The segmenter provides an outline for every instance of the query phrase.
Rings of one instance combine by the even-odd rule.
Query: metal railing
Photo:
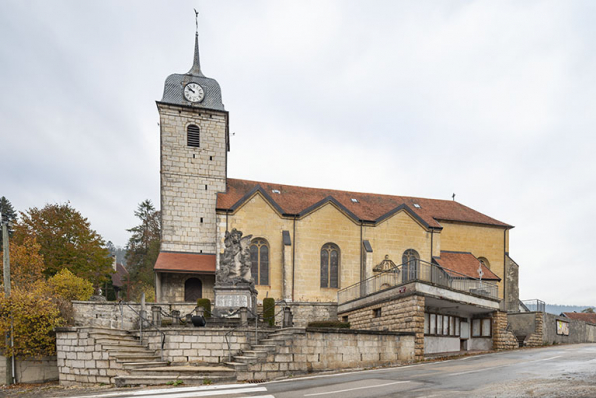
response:
[[[546,306],[544,301],[537,299],[531,299],[529,300],[520,300],[520,309],[524,312],[545,312],[545,310]]]
[[[282,299],[276,303],[269,307],[263,309],[262,321],[275,320],[276,315],[282,312],[287,305],[286,301]],[[228,349],[228,359],[231,363],[232,352],[231,349],[231,345],[229,339],[230,334],[242,328],[249,328],[249,321],[247,320],[246,322],[242,323],[238,326],[228,331],[224,336]],[[240,311],[245,310],[250,313],[254,316],[255,326],[255,344],[258,344],[258,327],[259,315],[258,313],[254,314],[248,307],[242,307],[231,313],[234,315]],[[269,309],[273,308],[280,303],[284,304],[279,312],[274,314],[272,318],[265,316]]]
[[[498,297],[498,286],[494,283],[483,281],[443,267],[420,260],[410,262],[396,266],[386,271],[338,291],[338,304],[342,304],[359,298],[368,296],[386,289],[406,284],[414,281],[427,282],[437,285],[460,291],[497,299]]]
[[[143,325],[146,324],[147,326],[146,330],[152,327],[158,332],[162,335],[161,343],[160,348],[160,357],[162,362],[164,359],[164,349],[166,337],[166,334],[150,321],[146,316],[146,311],[142,310],[141,311],[137,311],[131,306],[127,302],[120,301],[119,304],[121,315],[123,312],[123,305],[125,305],[131,310],[139,316],[139,332],[141,344],[143,343]],[[142,313],[145,312],[145,315]]]

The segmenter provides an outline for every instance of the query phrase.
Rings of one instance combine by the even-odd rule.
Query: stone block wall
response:
[[[229,354],[236,355],[242,350],[250,349],[250,340],[256,335],[253,328],[239,329],[232,332],[228,329],[214,328],[187,328],[186,327],[161,329],[166,335],[163,355],[165,361],[181,364],[191,362],[224,363],[229,361]],[[161,348],[162,336],[159,332],[153,331],[144,332],[144,342],[148,344],[149,349],[159,353]],[[274,331],[259,330],[259,339]]]
[[[295,334],[293,339],[288,339],[273,353],[269,354],[265,363],[250,364],[247,371],[238,373],[238,380],[269,380],[277,378],[320,371],[344,369],[354,369],[414,362],[415,333],[405,333],[366,331],[343,329],[323,329],[307,328],[300,332]]]
[[[75,326],[92,327],[101,327],[115,329],[123,329],[127,330],[138,329],[139,325],[139,317],[137,313],[141,311],[141,305],[137,303],[129,303],[120,307],[119,303],[115,302],[73,301]],[[151,307],[155,305],[160,306],[163,312],[170,314],[172,310],[179,310],[183,318],[185,314],[192,312],[197,305],[193,303],[147,303],[146,308],[148,319],[151,319]]]
[[[73,328],[56,328],[57,363],[58,367],[60,384],[64,386],[95,384],[101,383],[110,384],[115,376],[117,376],[121,365],[114,360],[110,360],[107,351],[103,350],[101,345],[97,344],[94,338],[88,334],[94,329],[90,328]]]
[[[415,358],[419,360],[423,359],[424,351],[424,320],[425,298],[419,295],[411,295],[380,303],[372,304],[355,310],[340,314],[341,319],[347,319],[353,329],[372,330],[400,332],[410,332],[415,333]]]
[[[49,357],[35,358],[16,358],[15,365],[15,375],[17,383],[31,383],[33,384],[59,380],[58,374],[57,359],[54,355]],[[6,380],[6,360],[4,356],[0,356],[0,384],[5,384]]]
[[[493,315],[493,323],[492,327],[493,331],[493,350],[509,350],[518,348],[519,344],[517,339],[513,333],[508,329],[508,325],[507,312],[497,311]]]
[[[333,302],[290,302],[286,304],[291,308],[293,319],[294,327],[307,327],[310,322],[317,321],[338,320],[337,309],[337,303]],[[283,312],[282,310],[286,303],[281,302],[276,304],[276,326],[282,326],[283,322]]]
[[[534,332],[527,336],[524,341],[524,345],[530,347],[535,347],[539,346],[544,345],[543,326],[543,313],[537,312],[534,319],[535,325]]]

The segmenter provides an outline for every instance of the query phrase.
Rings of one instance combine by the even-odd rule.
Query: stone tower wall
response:
[[[227,126],[227,113],[174,106],[158,103],[161,131],[161,177],[162,251],[172,251],[216,254],[216,201],[218,192],[224,192],[226,188],[227,158],[226,132]],[[187,127],[192,123],[200,128],[200,147],[191,147],[187,145]]]

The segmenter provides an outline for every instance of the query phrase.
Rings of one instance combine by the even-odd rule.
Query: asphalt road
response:
[[[200,387],[186,387],[154,389],[143,389],[79,391],[42,391],[6,396],[33,397],[138,398],[250,397],[273,398],[301,398],[414,397],[596,397],[596,344],[581,344],[517,350],[467,357],[451,360],[372,370],[308,376],[259,384],[216,385]]]

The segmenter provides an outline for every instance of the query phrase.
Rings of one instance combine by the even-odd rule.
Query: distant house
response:
[[[114,259],[113,268],[115,272],[112,276],[112,284],[114,288],[116,299],[120,299],[124,295],[127,300],[128,298],[128,285],[129,287],[128,278],[129,274],[125,267],[121,264],[117,263]],[[124,290],[125,292],[124,294],[120,293]]]
[[[564,312],[560,315],[570,319],[583,321],[587,323],[596,324],[596,313],[586,313],[568,312]]]

